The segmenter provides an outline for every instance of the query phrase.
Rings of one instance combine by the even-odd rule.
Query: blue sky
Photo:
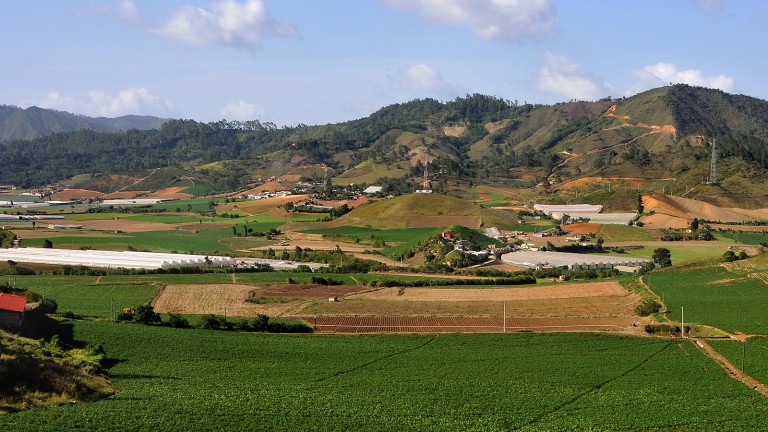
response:
[[[153,115],[202,121],[257,119],[283,125],[332,123],[364,117],[384,106],[423,97],[447,100],[470,93],[483,93],[521,102],[549,103],[627,96],[668,83],[688,83],[768,99],[767,58],[763,51],[768,44],[768,2],[757,0],[589,0],[123,0],[119,1],[37,0],[5,2],[0,20],[0,48],[5,57],[0,72],[0,104],[52,108],[90,116]]]

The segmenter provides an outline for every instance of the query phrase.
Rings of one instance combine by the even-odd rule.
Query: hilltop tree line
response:
[[[353,164],[370,159],[392,166],[408,159],[411,148],[397,143],[397,136],[405,132],[420,134],[423,147],[435,150],[438,157],[434,162],[436,182],[446,179],[471,181],[496,176],[506,177],[513,168],[533,169],[545,177],[563,159],[558,150],[568,140],[594,132],[595,114],[579,114],[556,107],[547,107],[476,94],[446,102],[424,99],[384,107],[365,118],[332,125],[283,127],[257,121],[221,121],[204,123],[188,120],[169,120],[156,130],[130,130],[123,132],[100,132],[89,130],[54,134],[35,139],[0,142],[4,170],[0,170],[0,183],[29,188],[64,180],[79,174],[117,174],[138,175],[160,167],[186,168],[221,161],[215,169],[199,170],[218,191],[234,190],[247,183],[253,170],[276,159],[289,161],[297,155],[305,163],[323,163],[339,171],[347,168],[335,156],[347,150]],[[717,136],[721,154],[739,156],[768,168],[768,103],[757,99],[687,86],[673,86],[662,100],[671,109],[680,138],[694,134]],[[651,160],[647,149],[632,144],[626,150],[622,160],[645,167]],[[548,109],[550,129],[534,140],[528,140],[543,127],[530,119],[540,109]],[[482,140],[487,143],[488,152],[470,159],[470,148]],[[445,135],[441,129],[449,126],[462,126],[465,132],[457,136]],[[503,120],[492,133],[485,125]]]

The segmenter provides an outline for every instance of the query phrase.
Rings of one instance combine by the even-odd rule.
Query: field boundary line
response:
[[[636,365],[624,372],[608,379],[583,392],[578,394],[569,400],[538,416],[537,416],[528,422],[510,430],[518,430],[531,425],[539,423],[546,417],[556,413],[562,410],[566,407],[573,404],[582,398],[597,392],[606,385],[616,380],[628,375],[641,367],[660,354],[673,344],[673,341],[669,341],[658,350],[654,352],[646,358]]]
[[[425,347],[435,341],[439,335],[435,334],[434,336],[424,343],[415,347],[396,352],[370,361],[346,370],[343,370],[322,378],[313,381],[317,383],[348,374],[384,360],[392,358],[401,355],[413,352]]]
[[[768,398],[768,386],[749,375],[745,374],[734,364],[705,341],[700,339],[692,339],[694,345],[721,367],[730,377],[741,382],[746,386],[757,392],[763,396]]]

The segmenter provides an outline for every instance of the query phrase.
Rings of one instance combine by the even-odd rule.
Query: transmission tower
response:
[[[712,146],[711,163],[710,174],[708,184],[712,185],[717,183],[717,159],[718,155],[717,154],[716,141],[713,135],[711,142]]]

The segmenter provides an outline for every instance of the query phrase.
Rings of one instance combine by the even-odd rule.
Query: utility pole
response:
[[[681,337],[684,338],[685,338],[684,318],[684,307],[681,306]]]
[[[742,358],[741,364],[742,380],[744,379],[745,369],[745,365],[744,367],[745,362],[746,344],[747,340],[745,339],[743,343]]]

